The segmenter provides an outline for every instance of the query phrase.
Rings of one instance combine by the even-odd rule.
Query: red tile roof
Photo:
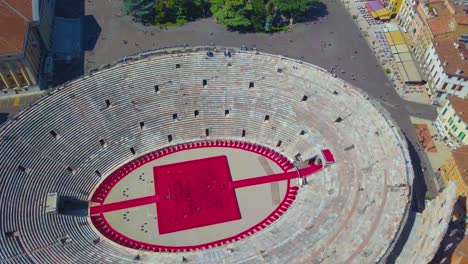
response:
[[[433,16],[427,20],[428,24],[433,35],[437,35],[447,33],[454,31],[448,26],[453,17],[457,23],[457,24],[464,25],[468,24],[468,15],[464,13],[465,7],[462,5],[458,5],[454,4],[449,1],[431,1],[428,2],[430,9],[432,8],[433,12]]]
[[[11,7],[10,8],[29,21],[31,21],[33,16],[32,11],[32,0],[0,0],[3,2],[7,5]]]
[[[23,48],[29,23],[32,19],[32,0],[0,0],[0,55],[5,55],[21,53]]]
[[[446,39],[444,40],[433,40],[433,45],[444,70],[445,73],[453,75],[464,76],[468,76],[468,50],[466,46],[463,42],[459,42],[455,39]],[[455,47],[454,43],[458,43],[458,48]],[[457,74],[457,70],[461,70],[461,73]],[[463,53],[463,56],[459,55]]]

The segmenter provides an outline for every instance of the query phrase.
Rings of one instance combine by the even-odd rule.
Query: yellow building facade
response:
[[[451,181],[455,182],[457,185],[457,196],[463,196],[465,197],[468,192],[468,187],[467,183],[468,179],[468,173],[467,168],[468,164],[460,164],[467,160],[468,156],[468,146],[463,146],[459,150],[455,150],[445,163],[440,167],[438,173],[437,177],[438,182],[442,189]],[[460,156],[467,156],[464,158],[458,158],[458,160],[454,157],[462,155]]]
[[[387,8],[390,12],[390,13],[395,15],[399,12],[404,1],[402,0],[389,0]]]
[[[445,189],[449,184],[450,182],[454,182],[457,187],[456,192],[458,197],[466,197],[468,192],[468,144],[453,151],[451,157],[449,157],[445,163],[440,167],[436,173],[436,178],[438,183],[441,190]],[[468,215],[468,204],[465,204],[465,208],[464,212]]]

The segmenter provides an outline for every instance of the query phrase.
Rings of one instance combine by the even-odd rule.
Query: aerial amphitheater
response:
[[[151,51],[124,58],[55,89],[3,125],[0,132],[0,246],[1,263],[360,263],[384,262],[393,250],[407,218],[412,188],[413,172],[405,138],[387,112],[363,91],[317,67],[306,62],[250,50],[210,46],[206,47],[181,47]]]

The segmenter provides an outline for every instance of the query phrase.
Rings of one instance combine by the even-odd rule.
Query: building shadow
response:
[[[83,51],[90,51],[94,49],[102,31],[102,29],[93,15],[87,15],[82,18],[83,37]]]
[[[65,60],[61,59],[54,59],[54,73],[51,81],[52,86],[58,86],[84,75],[85,73],[85,51],[90,51],[94,49],[102,31],[101,27],[93,15],[85,15],[85,0],[61,0],[56,3],[55,16],[70,19],[79,19],[80,27],[82,29],[75,32],[80,35],[75,38],[79,39],[81,44],[79,54]]]
[[[55,15],[59,17],[70,18],[81,18],[85,13],[85,1],[83,0],[57,0],[56,3],[55,11]]]

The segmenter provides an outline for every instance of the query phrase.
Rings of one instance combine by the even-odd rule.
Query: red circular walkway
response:
[[[161,252],[170,252],[205,249],[237,241],[258,232],[272,223],[285,213],[296,197],[298,188],[290,186],[290,180],[301,175],[311,174],[322,169],[322,165],[312,165],[308,168],[290,171],[293,167],[287,158],[271,149],[259,145],[238,141],[206,141],[178,145],[149,153],[122,166],[108,176],[97,188],[91,199],[94,205],[90,209],[91,220],[95,227],[107,238],[121,245],[134,249]],[[239,220],[241,216],[234,189],[287,180],[286,194],[276,209],[260,222],[237,235],[202,244],[186,246],[170,246],[151,244],[130,238],[112,227],[104,215],[104,213],[152,204],[156,206],[158,220],[153,224],[157,224],[160,235],[188,229]],[[106,198],[116,184],[138,168],[148,163],[177,152],[193,149],[212,147],[235,148],[255,153],[275,162],[284,172],[270,175],[232,181],[226,156],[216,156],[153,167],[154,187],[154,195],[116,202],[106,203]]]

